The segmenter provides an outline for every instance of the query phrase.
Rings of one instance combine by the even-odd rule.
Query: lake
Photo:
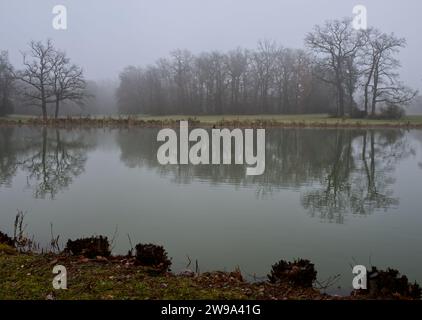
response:
[[[192,261],[190,268],[194,269],[196,260],[201,272],[211,270],[232,270],[238,266],[248,279],[263,280],[273,264],[281,259],[307,258],[315,264],[320,282],[340,273],[340,280],[326,292],[348,294],[352,289],[352,266],[358,264],[397,268],[412,281],[422,282],[422,130],[266,129],[266,170],[262,176],[246,176],[244,165],[185,165],[161,166],[157,160],[157,149],[161,143],[156,142],[158,129],[147,128],[113,129],[59,129],[36,127],[0,127],[0,230],[13,235],[13,225],[17,210],[25,211],[26,232],[45,248],[49,247],[51,223],[54,233],[59,235],[62,249],[67,239],[102,234],[114,239],[112,252],[125,254],[130,248],[129,235],[134,246],[137,242],[163,244],[173,262],[172,271],[181,271]]]

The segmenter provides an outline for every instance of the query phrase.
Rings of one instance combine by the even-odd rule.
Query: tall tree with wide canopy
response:
[[[357,52],[364,46],[364,38],[361,31],[354,30],[352,27],[352,20],[347,18],[342,20],[327,21],[324,26],[315,26],[313,32],[308,33],[305,39],[306,44],[316,55],[321,56],[321,59],[317,59],[316,63],[320,64],[320,70],[326,70],[326,75],[319,75],[321,80],[331,84],[336,88],[338,99],[338,103],[337,116],[345,116],[346,91],[348,75],[347,70],[352,70]]]

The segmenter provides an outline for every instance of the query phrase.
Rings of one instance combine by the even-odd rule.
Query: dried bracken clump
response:
[[[167,255],[167,253],[163,247],[164,246],[160,246],[152,244],[140,244],[142,243],[136,245],[135,250],[136,248],[136,260],[137,264],[144,266],[151,267],[155,269],[160,272],[166,272],[170,270],[171,262]]]
[[[3,244],[13,247],[15,246],[15,243],[13,239],[6,234],[1,232],[0,230],[0,244]]]
[[[315,270],[314,265],[308,260],[300,259],[293,262],[288,262],[281,260],[272,266],[271,272],[268,276],[269,281],[272,283],[288,283],[295,286],[299,286],[304,288],[308,288],[312,287],[317,275],[317,271]]]
[[[101,236],[97,236],[95,237],[83,238],[72,241],[73,240],[68,240],[65,251],[73,255],[82,255],[88,258],[94,258],[98,256],[107,257],[111,254],[109,241],[108,241],[107,237]]]
[[[405,275],[401,275],[398,270],[388,268],[386,271],[380,270],[373,266],[372,269],[367,275],[368,283],[368,290],[361,290],[355,291],[355,294],[360,295],[366,295],[372,298],[377,298],[392,299],[396,298],[415,299],[420,300],[422,291],[419,285],[415,282],[414,284],[410,283]]]

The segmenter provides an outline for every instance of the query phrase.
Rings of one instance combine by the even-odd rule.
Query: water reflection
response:
[[[404,134],[398,131],[383,131],[379,132],[369,131],[360,132],[357,136],[353,136],[351,132],[339,131],[335,133],[336,141],[332,152],[333,158],[331,163],[327,164],[326,172],[321,175],[321,187],[306,193],[302,196],[302,203],[305,208],[310,210],[312,216],[319,215],[320,218],[342,223],[344,218],[344,213],[349,212],[356,214],[367,215],[378,209],[386,209],[399,204],[399,199],[394,196],[393,188],[395,180],[394,171],[396,163],[414,152],[406,141]]]
[[[138,166],[156,170],[162,175],[167,175],[174,183],[190,183],[195,180],[201,180],[213,184],[228,183],[237,186],[254,187],[258,197],[265,197],[284,188],[301,190],[301,203],[311,216],[337,223],[343,223],[345,213],[367,215],[377,210],[385,210],[399,205],[399,199],[394,196],[395,168],[399,162],[415,152],[410,145],[406,133],[399,130],[353,130],[279,129],[266,130],[266,170],[264,175],[255,177],[246,176],[244,166],[238,165],[223,166],[203,165],[198,166],[188,165],[160,166],[155,158],[158,144],[155,140],[158,130],[137,129],[118,131],[117,141],[121,151],[121,161],[131,168]]]
[[[3,128],[0,130],[1,144],[0,161],[1,165],[0,176],[0,182],[7,185],[11,183],[11,180],[19,169],[26,174],[27,188],[31,189],[35,198],[45,198],[47,195],[50,199],[54,199],[57,193],[70,185],[75,177],[79,176],[84,170],[84,166],[87,160],[87,150],[95,145],[89,140],[85,131],[69,131],[54,129],[41,128],[37,129],[15,128]]]
[[[415,131],[413,135],[414,135],[415,139],[419,141],[422,147],[422,131]],[[418,166],[421,170],[422,168],[422,158],[418,163]]]
[[[11,139],[15,128],[2,128],[0,131],[0,185],[4,185],[11,186],[11,181],[17,170],[17,157],[18,141]]]
[[[410,136],[401,130],[359,130],[275,129],[267,130],[266,139],[266,170],[263,176],[246,176],[246,167],[241,165],[186,165],[162,166],[157,162],[156,154],[159,144],[156,140],[158,129],[144,128],[133,128],[106,132],[105,138],[109,141],[115,135],[121,163],[130,168],[143,167],[156,172],[177,184],[188,184],[194,181],[203,181],[209,185],[228,184],[238,187],[254,188],[257,198],[269,197],[282,189],[292,189],[300,192],[300,202],[310,215],[330,222],[343,223],[346,213],[367,215],[377,210],[385,210],[399,205],[399,198],[394,194],[395,168],[404,159],[415,153],[408,140]],[[89,157],[87,152],[96,148],[98,130],[65,130],[41,128],[0,128],[0,185],[10,186],[14,176],[21,172],[26,175],[27,187],[31,189],[35,198],[55,198],[58,192],[65,190],[82,173]]]

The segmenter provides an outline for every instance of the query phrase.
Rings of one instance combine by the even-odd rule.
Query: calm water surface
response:
[[[173,271],[180,271],[186,267],[189,256],[192,261],[198,260],[200,270],[232,270],[238,265],[246,275],[264,277],[278,259],[308,258],[315,263],[320,281],[340,273],[341,279],[327,292],[346,293],[351,292],[351,265],[358,264],[394,267],[408,275],[411,281],[422,282],[422,131],[278,129],[266,130],[266,172],[260,177],[247,177],[243,166],[160,166],[156,159],[158,129],[92,129],[65,130],[64,129],[17,128],[0,128],[0,229],[12,234],[14,218],[18,209],[26,212],[27,232],[46,248],[50,240],[50,223],[62,240],[95,234],[113,235],[118,230],[113,249],[115,253],[126,253],[130,246],[127,235],[131,237],[133,243],[150,242],[164,245],[173,260]]]

